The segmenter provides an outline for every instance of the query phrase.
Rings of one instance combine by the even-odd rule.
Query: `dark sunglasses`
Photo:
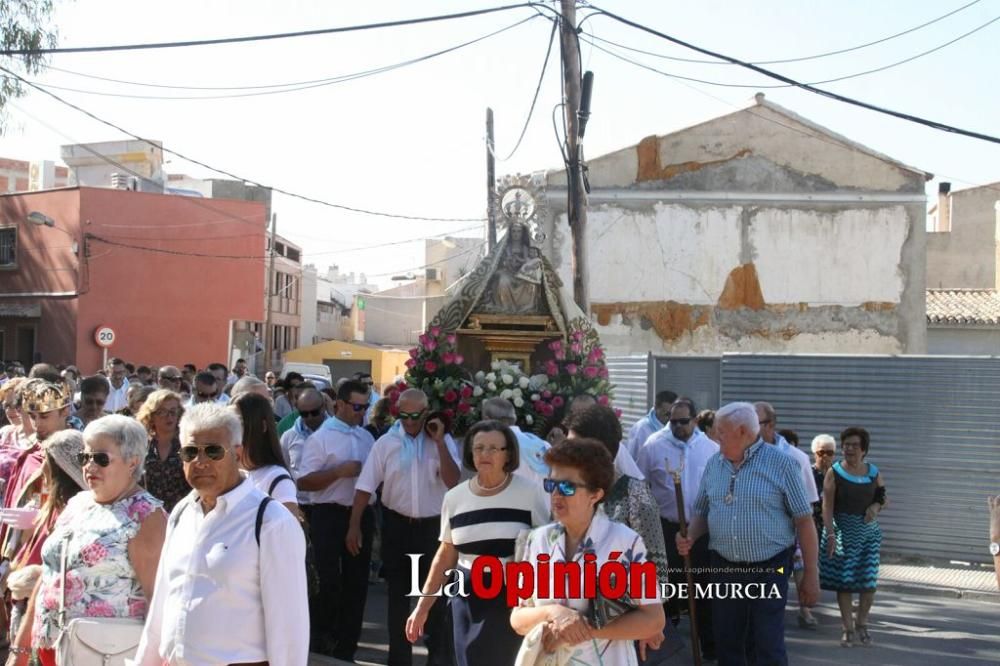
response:
[[[181,376],[162,376],[161,379],[164,380],[172,382],[180,382],[182,378]]]
[[[300,410],[299,413],[302,418],[308,418],[317,417],[324,413],[324,407],[320,407],[313,410]]]
[[[92,461],[97,465],[101,467],[109,467],[111,460],[111,456],[105,452],[80,452],[77,456],[77,460],[80,466],[84,467]]]
[[[350,404],[354,412],[357,413],[365,411],[370,407],[370,403],[359,404],[353,403],[347,403]]]
[[[669,424],[674,425],[688,425],[692,419],[690,418],[677,418],[675,419],[669,419]]]
[[[205,393],[198,391],[197,394],[198,397],[205,400],[212,399],[216,398],[218,392],[209,393]]]
[[[419,420],[424,414],[425,410],[422,410],[418,412],[404,412],[400,411],[398,417],[402,420]]]
[[[551,494],[554,490],[558,491],[560,495],[567,497],[574,496],[578,488],[587,488],[588,486],[567,480],[557,480],[546,477],[543,481],[543,488],[547,494]]]
[[[213,461],[218,461],[224,458],[226,451],[222,445],[214,444],[210,444],[203,447],[195,446],[182,446],[179,450],[179,456],[183,462],[190,463],[197,459],[202,450],[208,458]]]
[[[825,457],[832,457],[836,454],[835,453],[834,451],[823,450],[815,452],[815,455]]]

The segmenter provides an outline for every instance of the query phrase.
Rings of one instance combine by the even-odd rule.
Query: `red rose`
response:
[[[565,402],[562,396],[557,395],[552,398],[551,403],[552,407],[559,408],[563,406]]]
[[[429,373],[433,373],[437,370],[437,365],[432,361],[429,360],[424,363],[424,368],[425,372]]]
[[[451,352],[444,352],[441,357],[444,364],[449,365],[455,363],[455,354]]]
[[[595,366],[586,366],[583,371],[585,376],[590,379],[594,379],[598,376],[599,372],[599,368]]]
[[[450,389],[444,393],[443,399],[448,403],[455,403],[458,399],[458,394],[453,390]]]
[[[443,416],[450,420],[454,419],[455,414],[454,410],[450,409],[446,409],[442,411]]]
[[[471,405],[466,402],[462,402],[458,404],[457,409],[459,413],[464,414],[468,413],[471,409]]]
[[[576,364],[570,363],[565,366],[565,368],[568,374],[572,376],[576,375],[578,370],[578,366]]]
[[[597,403],[603,406],[607,406],[610,402],[610,401],[607,395],[602,395],[597,398]]]
[[[410,358],[405,362],[405,366],[408,368],[414,368],[417,364],[417,362],[415,358]]]
[[[474,390],[471,385],[465,384],[461,389],[461,394],[462,398],[467,399],[473,396]]]
[[[410,348],[409,353],[410,357],[414,359],[418,357],[420,351],[416,348]]]

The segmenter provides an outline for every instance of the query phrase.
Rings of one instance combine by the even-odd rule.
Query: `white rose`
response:
[[[500,394],[501,399],[510,400],[513,394],[511,390],[509,389],[504,389]]]
[[[495,383],[491,382],[487,384],[487,388],[489,391],[494,392],[498,389]]]
[[[485,377],[485,379],[489,382],[495,382],[497,378],[496,374],[493,372],[489,372]]]
[[[530,396],[530,400],[533,402],[536,402],[540,400],[540,394],[535,393]]]
[[[484,392],[481,386],[476,386],[473,390],[473,396],[476,397],[482,396]]]
[[[516,408],[520,408],[524,407],[524,403],[525,404],[523,399],[519,397],[515,397],[513,401],[513,403]]]
[[[530,415],[525,415],[525,422],[528,426],[533,424],[533,417]]]
[[[513,396],[517,398],[519,398],[523,396],[523,394],[520,388],[515,387],[512,392]]]
[[[519,380],[519,385],[521,389],[526,389],[530,386],[530,381],[528,377],[522,376]]]
[[[508,374],[503,374],[501,378],[504,384],[508,385],[512,384],[514,380],[512,376]]]
[[[495,371],[500,369],[500,363],[495,361],[491,363],[491,369]]]
[[[481,383],[485,380],[485,373],[482,371],[477,371],[474,377],[476,381],[476,382]]]

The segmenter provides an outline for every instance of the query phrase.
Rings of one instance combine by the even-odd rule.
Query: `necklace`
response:
[[[475,477],[473,479],[477,488],[483,492],[492,492],[497,490],[501,488],[509,481],[510,477],[510,473],[508,472],[500,483],[495,486],[489,487],[484,486],[480,483],[478,479],[478,475]]]

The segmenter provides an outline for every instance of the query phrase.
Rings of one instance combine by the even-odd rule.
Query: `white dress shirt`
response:
[[[693,518],[693,507],[708,460],[719,451],[719,445],[710,439],[696,427],[691,437],[686,443],[677,439],[669,427],[652,434],[641,448],[637,464],[645,475],[660,509],[661,518],[674,522],[679,522],[674,482],[666,467],[668,459],[672,470],[683,464],[681,484],[684,497],[685,518],[689,521]]]
[[[283,477],[290,477],[289,471],[279,465],[269,465],[248,471],[247,476],[252,482],[255,488],[266,494],[270,495],[273,499],[284,504],[297,503],[297,488],[295,482],[290,478],[280,478]],[[271,492],[272,484],[274,488]]]
[[[109,393],[104,406],[104,411],[113,414],[128,406],[127,397],[127,392],[129,388],[129,383],[127,379],[123,379],[122,385],[119,389],[115,389],[113,385],[108,380]]]
[[[309,438],[308,445],[303,451],[300,464],[300,476],[306,476],[315,472],[327,470],[345,462],[353,460],[365,463],[375,443],[373,436],[360,425],[352,428],[337,420],[349,431],[343,431],[323,426]],[[314,504],[337,504],[349,507],[353,505],[353,501],[357,477],[339,478],[323,490],[312,491],[310,501]]]
[[[404,455],[404,441],[395,430],[390,430],[375,443],[357,481],[356,490],[374,493],[379,484],[383,482],[382,503],[386,508],[410,518],[426,518],[440,515],[444,496],[448,489],[440,477],[440,462],[437,445],[428,436],[420,436],[415,456]],[[445,435],[446,446],[456,465],[461,466],[461,455],[455,442],[450,435]]]
[[[156,577],[155,589],[134,666],[222,666],[227,664],[265,661],[280,666],[306,666],[309,655],[309,619],[305,565],[305,541],[301,526],[288,510],[275,500],[268,503],[258,545],[255,538],[255,524],[259,505],[266,495],[254,488],[250,479],[244,479],[237,487],[217,499],[216,507],[206,514],[195,491],[176,506],[169,523]]]
[[[616,480],[622,476],[628,476],[640,480],[644,480],[645,476],[639,468],[629,451],[625,442],[622,442],[614,459],[615,477]]]
[[[302,455],[313,432],[303,425],[296,424],[282,435],[280,441],[283,457],[294,480],[298,480],[302,476],[301,467]],[[311,492],[299,490],[297,495],[299,505],[307,505],[313,503]]]
[[[626,438],[628,451],[634,460],[637,460],[641,449],[650,436],[668,427],[664,424],[660,424],[658,420],[654,421],[655,417],[655,409],[635,422],[629,430]]]
[[[814,503],[819,501],[818,491],[812,471],[809,455],[797,447],[792,445],[783,437],[779,434],[775,433],[776,440],[774,445],[783,453],[790,456],[796,461],[799,466],[801,475],[805,490],[807,502]]]

